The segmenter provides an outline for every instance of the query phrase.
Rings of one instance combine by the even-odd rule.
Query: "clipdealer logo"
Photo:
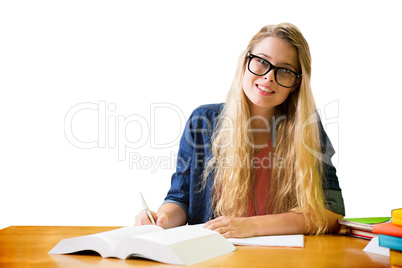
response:
[[[64,121],[64,133],[67,140],[70,144],[78,148],[85,149],[103,148],[116,149],[119,161],[128,161],[130,169],[140,170],[145,169],[150,170],[153,174],[159,169],[174,169],[177,164],[185,164],[183,159],[178,159],[175,150],[163,156],[147,155],[141,154],[140,149],[149,144],[149,149],[166,149],[174,147],[180,142],[182,131],[186,123],[186,119],[184,113],[178,106],[168,103],[156,103],[150,104],[150,115],[148,120],[140,114],[120,115],[116,113],[117,107],[114,103],[107,104],[105,100],[97,103],[87,102],[80,103],[71,107],[66,114]],[[329,154],[324,154],[320,151],[318,152],[308,146],[303,140],[304,146],[310,153],[324,162],[338,167],[339,161],[339,101],[337,100],[324,106],[324,117],[321,110],[317,110],[324,128],[330,138],[331,142],[327,141],[326,148]],[[159,115],[169,113],[174,115],[168,119],[178,119],[180,128],[176,136],[167,141],[158,141],[156,135],[156,123]],[[90,138],[81,136],[74,131],[74,123],[79,116],[91,114],[92,121],[96,121],[96,134]],[[304,127],[317,122],[318,118],[314,113],[303,124]],[[278,118],[274,120],[275,125],[284,118]],[[335,150],[335,155],[328,159],[328,155],[332,155],[331,150]],[[200,120],[208,121],[208,118],[201,117]],[[165,116],[158,119],[166,120]],[[173,126],[177,130],[177,123]],[[259,118],[250,118],[251,121]],[[190,144],[192,140],[187,140]],[[203,131],[198,129],[194,131]],[[191,146],[197,146],[195,143]],[[227,144],[223,146],[231,146]],[[129,129],[134,130],[134,133]]]
[[[141,156],[138,150],[149,143],[150,149],[165,149],[173,147],[179,143],[181,136],[181,131],[174,137],[167,141],[163,141],[157,140],[156,131],[156,123],[158,115],[165,113],[171,113],[179,120],[180,130],[184,129],[186,121],[184,113],[178,106],[168,103],[156,103],[150,104],[150,117],[148,120],[140,114],[120,115],[116,113],[117,108],[116,104],[112,103],[107,104],[105,100],[97,103],[87,102],[80,103],[73,106],[69,109],[65,116],[64,123],[64,133],[67,140],[71,145],[81,149],[89,149],[100,148],[117,149],[118,161],[125,161],[128,159],[130,169],[151,169],[155,173],[158,166],[162,168],[174,168],[175,162],[176,155],[172,153],[164,159],[163,157]],[[95,115],[97,122],[97,136],[90,138],[84,138],[74,131],[74,122],[78,117],[87,115],[88,114]],[[135,130],[135,135],[129,131],[130,127]]]

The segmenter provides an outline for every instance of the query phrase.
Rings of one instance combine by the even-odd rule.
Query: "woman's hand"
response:
[[[237,238],[257,236],[257,227],[253,217],[232,217],[222,216],[205,223],[204,227],[218,232],[226,238],[232,238],[236,237]]]
[[[136,215],[135,220],[135,226],[144,225],[148,225],[152,224],[145,209],[142,209],[138,215]],[[155,222],[156,222],[157,218],[156,213],[152,211],[150,211],[151,215],[152,215]]]
[[[156,225],[165,229],[170,227],[169,217],[167,213],[164,212],[158,213],[151,211],[150,212],[154,220]],[[135,218],[135,226],[144,225],[148,225],[152,224],[145,209],[144,209],[140,211],[140,212]]]
[[[204,226],[209,229],[214,230],[220,233],[226,238],[235,237],[239,238],[266,235],[275,235],[298,234],[311,234],[315,232],[315,226],[311,226],[310,228],[306,228],[305,218],[302,213],[288,212],[287,213],[277,214],[271,214],[259,216],[247,217],[230,217],[222,216],[206,223]],[[327,210],[326,210],[329,225],[328,228],[328,232],[338,232],[340,228],[337,219],[344,216]]]
[[[150,211],[156,225],[165,229],[175,227],[186,224],[186,215],[181,207],[173,203],[164,203],[157,212]],[[148,225],[152,224],[144,208],[135,218],[135,226],[142,225]]]

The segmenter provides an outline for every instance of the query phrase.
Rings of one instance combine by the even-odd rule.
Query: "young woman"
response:
[[[338,231],[337,219],[345,214],[343,200],[335,169],[330,160],[334,151],[318,117],[310,85],[311,67],[311,59],[308,44],[298,29],[291,23],[265,26],[252,38],[246,50],[241,54],[236,74],[225,104],[204,105],[194,111],[188,121],[181,139],[176,172],[172,175],[172,185],[163,204],[157,213],[151,212],[158,226],[168,228],[186,224],[206,223],[205,227],[219,232],[226,237],[245,237],[261,235],[306,233],[305,234],[332,232]],[[151,224],[144,210],[136,216],[136,225]]]

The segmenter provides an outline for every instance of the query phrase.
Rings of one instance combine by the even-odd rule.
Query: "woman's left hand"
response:
[[[236,237],[237,238],[257,236],[257,226],[255,222],[252,217],[232,217],[222,216],[205,223],[204,227],[218,232],[226,238],[232,238]]]

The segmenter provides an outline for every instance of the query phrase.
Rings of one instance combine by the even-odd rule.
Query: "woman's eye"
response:
[[[288,69],[283,68],[279,69],[279,71],[285,74],[285,73],[288,74],[286,73],[290,73],[292,72]]]
[[[269,62],[263,59],[260,59],[259,57],[258,61],[260,64],[267,65],[268,67],[269,63]]]

